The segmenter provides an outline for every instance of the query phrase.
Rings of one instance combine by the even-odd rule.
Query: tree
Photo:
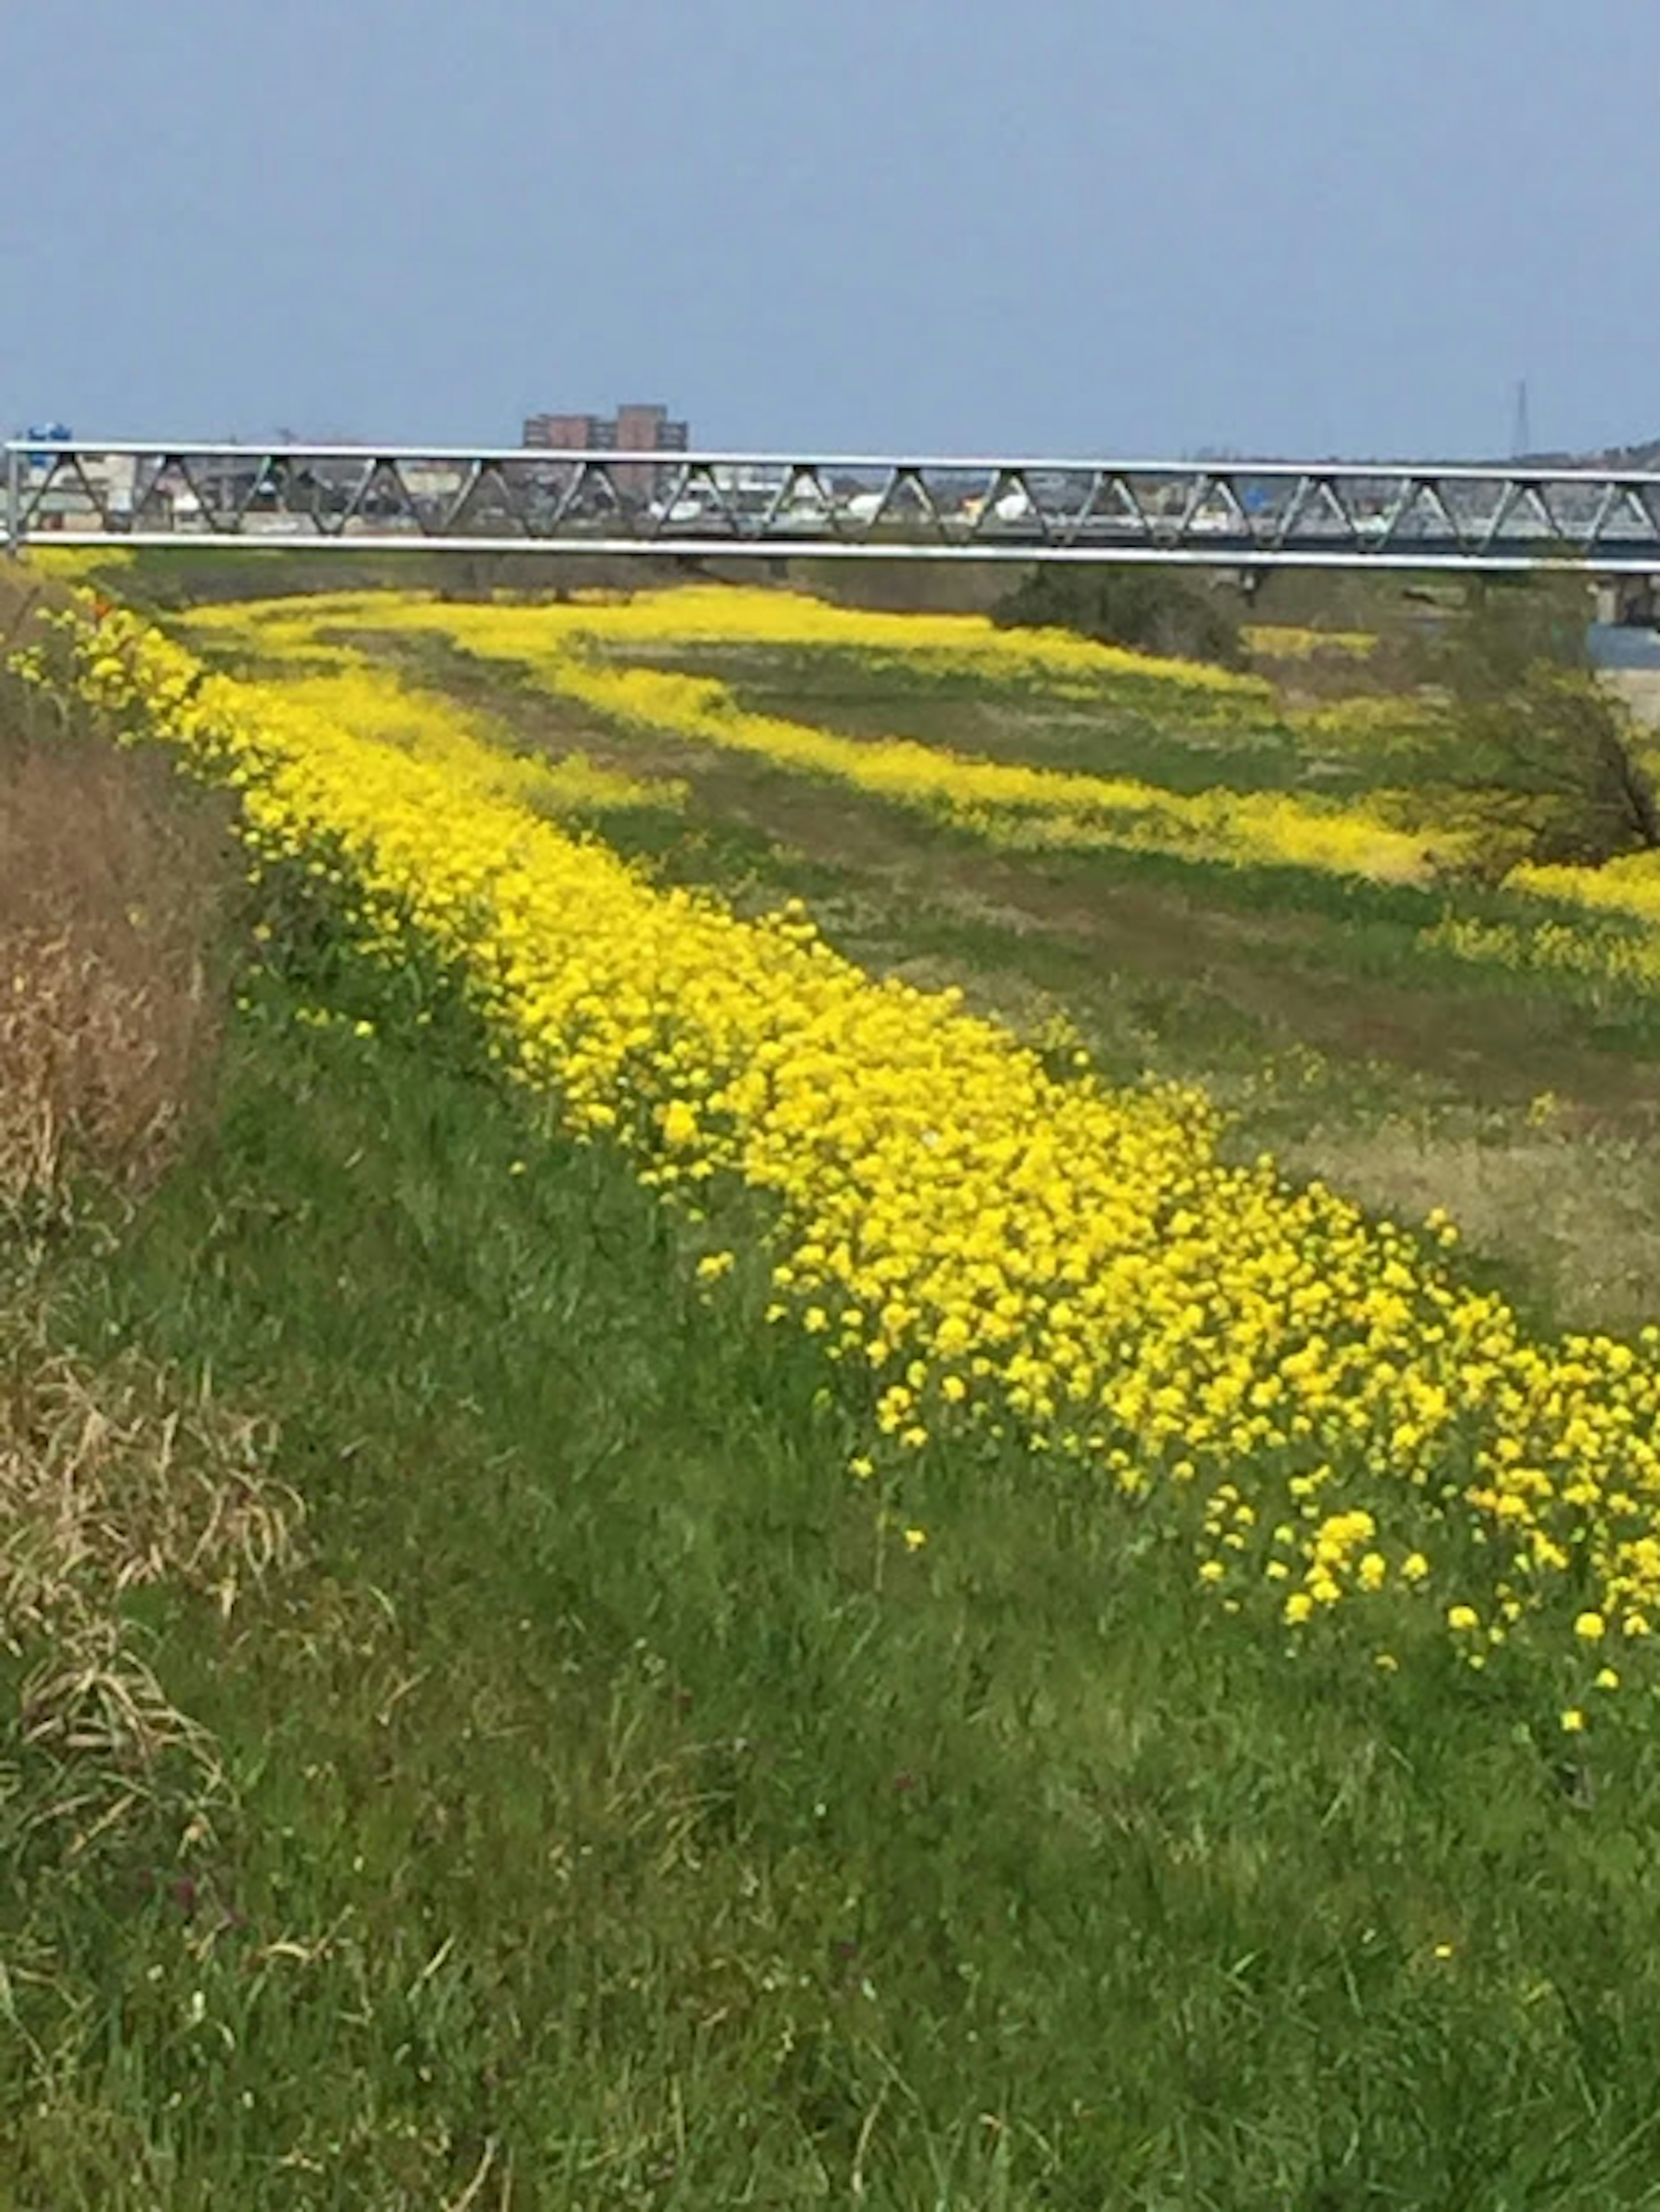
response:
[[[1589,662],[1586,586],[1576,577],[1541,576],[1512,582],[1477,579],[1468,586],[1463,608],[1446,623],[1431,649],[1427,673],[1444,698],[1449,735],[1439,762],[1443,793],[1487,844],[1496,868],[1521,859],[1596,865],[1625,852],[1660,847],[1660,806],[1633,750],[1632,726],[1623,708],[1598,681]]]
[[[1059,563],[1039,566],[992,610],[992,620],[1003,627],[1056,627],[1102,641],[1159,654],[1210,661],[1231,667],[1240,665],[1243,653],[1238,614],[1224,588],[1147,567]]]

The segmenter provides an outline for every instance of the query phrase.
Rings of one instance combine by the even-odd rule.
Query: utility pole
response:
[[[1524,377],[1516,384],[1511,459],[1516,462],[1523,459],[1532,450],[1528,382]]]

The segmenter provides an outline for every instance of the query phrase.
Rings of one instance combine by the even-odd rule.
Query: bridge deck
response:
[[[1602,574],[1660,574],[1660,473],[1415,465],[932,459],[300,447],[16,441],[6,446],[4,514],[8,543],[156,545],[230,541],[348,549],[840,557],[1105,560],[1239,568],[1364,566],[1438,569],[1577,568]]]

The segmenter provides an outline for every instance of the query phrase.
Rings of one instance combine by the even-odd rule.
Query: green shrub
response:
[[[992,610],[992,619],[1001,627],[1057,627],[1104,642],[1160,654],[1237,667],[1245,657],[1235,595],[1224,586],[1150,568],[1089,565],[1040,566]]]

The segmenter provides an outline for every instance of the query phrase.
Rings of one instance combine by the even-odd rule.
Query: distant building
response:
[[[521,443],[527,448],[568,452],[593,452],[663,454],[683,453],[689,448],[689,424],[684,420],[671,420],[661,404],[622,404],[611,417],[587,414],[544,412],[525,419]],[[615,471],[618,490],[645,495],[652,489],[654,471],[629,469]]]
[[[525,419],[521,443],[526,447],[562,450],[596,450],[615,445],[615,422],[586,414],[541,413]]]

